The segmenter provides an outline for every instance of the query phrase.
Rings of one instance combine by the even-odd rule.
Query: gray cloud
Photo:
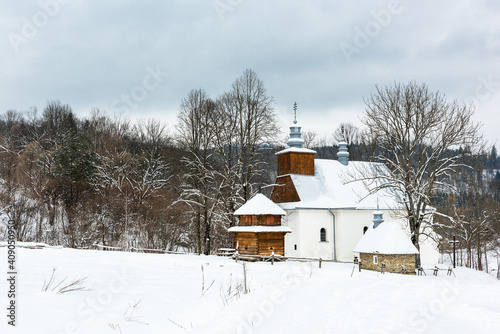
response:
[[[29,3],[3,2],[0,14],[0,113],[10,109],[24,110],[34,106],[43,108],[47,99],[57,99],[70,104],[80,116],[88,115],[91,107],[99,107],[111,113],[121,113],[131,117],[159,117],[173,124],[179,103],[192,88],[203,87],[213,97],[230,88],[231,82],[247,68],[254,69],[265,83],[270,95],[274,96],[277,110],[287,126],[293,102],[298,102],[304,127],[325,134],[335,129],[340,122],[356,122],[363,110],[363,99],[375,91],[374,86],[413,80],[428,83],[431,89],[443,92],[451,99],[472,100],[477,103],[477,121],[484,122],[485,135],[492,141],[498,138],[498,113],[495,109],[500,99],[500,69],[498,65],[500,25],[498,21],[500,6],[493,1],[402,1],[396,5],[391,1],[376,2],[227,0],[203,1],[121,1],[91,2],[76,0],[43,0]],[[117,103],[123,95],[136,95],[133,108]],[[156,82],[147,76],[155,68],[169,75]],[[345,45],[350,46],[356,50],[346,57]],[[30,24],[36,28],[30,33]]]

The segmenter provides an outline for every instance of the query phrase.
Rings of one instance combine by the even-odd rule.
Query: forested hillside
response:
[[[73,247],[87,247],[96,243],[126,248],[160,248],[170,250],[185,250],[208,253],[219,247],[229,245],[227,229],[233,222],[232,211],[258,191],[259,187],[272,183],[275,176],[275,145],[279,140],[280,134],[277,127],[271,98],[267,94],[263,84],[253,71],[248,70],[234,82],[230,90],[213,100],[202,89],[192,90],[180,104],[177,120],[172,124],[166,124],[154,119],[132,120],[113,116],[94,108],[88,117],[78,118],[70,106],[59,101],[48,101],[40,114],[36,108],[24,112],[11,109],[3,114],[0,121],[0,165],[2,219],[15,221],[19,241],[41,241]]]
[[[276,151],[282,148],[286,135],[279,131],[272,99],[255,72],[248,70],[236,80],[229,90],[217,97],[211,97],[202,89],[193,89],[179,104],[177,119],[168,124],[155,119],[139,120],[116,117],[98,109],[91,110],[88,117],[77,117],[70,106],[60,101],[50,100],[39,113],[36,108],[26,111],[9,110],[0,116],[0,200],[1,220],[14,220],[18,240],[43,242],[78,248],[84,248],[99,244],[129,249],[133,247],[195,252],[208,254],[232,244],[227,229],[235,223],[232,213],[243,203],[260,190],[267,194],[276,176]],[[490,152],[464,158],[462,170],[453,174],[454,190],[435,194],[432,203],[439,213],[431,224],[439,234],[431,236],[442,240],[442,251],[450,252],[448,241],[455,235],[460,242],[458,247],[467,250],[461,257],[462,264],[482,269],[485,255],[499,250],[500,160],[493,145]],[[349,124],[338,124],[337,130],[321,138],[311,129],[303,129],[304,145],[317,151],[317,158],[336,159],[337,142],[344,136],[348,144],[351,160],[379,161],[381,147],[370,132]],[[450,157],[468,149],[460,147],[446,152]],[[4,238],[5,226],[0,225],[0,237]]]

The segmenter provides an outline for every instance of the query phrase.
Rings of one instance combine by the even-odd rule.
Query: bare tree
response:
[[[362,138],[361,133],[358,127],[351,123],[341,123],[337,129],[334,132],[332,136],[332,141],[334,146],[337,146],[340,141],[345,140],[348,146],[349,155],[349,159],[354,161],[362,159],[362,155],[358,148]]]
[[[180,147],[187,152],[182,160],[185,171],[183,189],[179,202],[191,209],[197,252],[210,252],[213,245],[212,238],[214,234],[220,237],[213,241],[225,239],[219,236],[226,234],[226,228],[232,224],[232,215],[238,204],[247,200],[258,188],[264,174],[265,164],[261,155],[263,144],[273,143],[278,132],[271,98],[267,94],[263,83],[252,70],[247,70],[234,82],[230,91],[223,94],[214,101],[202,89],[192,90],[187,97],[182,101],[178,118],[178,140]]]
[[[480,131],[481,126],[472,121],[475,108],[455,102],[448,102],[440,92],[430,92],[426,84],[417,85],[414,81],[406,85],[398,83],[384,88],[376,87],[377,93],[365,100],[366,106],[363,122],[377,141],[380,151],[376,158],[387,166],[376,171],[365,172],[362,178],[366,181],[378,179],[384,182],[369,183],[369,189],[372,194],[384,188],[394,191],[399,196],[398,200],[405,210],[413,243],[419,250],[419,238],[423,223],[429,219],[430,212],[428,208],[432,194],[453,189],[452,174],[466,164],[465,158],[475,154],[483,149],[482,145],[483,141]],[[419,256],[416,263],[420,264]]]
[[[151,118],[145,121],[140,119],[138,123],[134,128],[134,132],[138,135],[138,141],[147,148],[148,153],[151,157],[155,158],[159,157],[161,148],[165,147],[169,143],[170,139],[167,133],[167,125],[156,119]]]
[[[232,93],[225,93],[216,100],[216,108],[212,114],[211,125],[214,130],[214,148],[217,158],[216,160],[221,177],[224,179],[224,186],[221,190],[223,194],[223,198],[226,214],[226,220],[230,227],[234,225],[233,214],[236,209],[238,203],[242,202],[243,183],[240,178],[240,153],[240,147],[235,135],[239,129],[238,115],[234,113]]]
[[[63,104],[58,100],[53,101],[47,101],[47,104],[43,111],[42,120],[42,127],[45,133],[44,140],[40,143],[46,148],[50,148],[55,144],[59,144],[66,135],[71,132],[75,132],[77,128],[77,120],[71,108],[68,104]]]
[[[341,123],[338,128],[334,131],[333,136],[334,141],[337,143],[341,141],[344,138],[348,145],[357,144],[360,142],[360,131],[358,127],[351,123]]]
[[[302,132],[302,137],[304,141],[304,142],[303,146],[307,148],[311,148],[316,146],[317,145],[316,136],[317,138],[317,133],[313,131],[307,131],[307,130]]]
[[[460,258],[467,267],[488,271],[488,253],[500,251],[498,244],[500,228],[499,220],[500,210],[498,201],[489,187],[490,176],[484,170],[486,156],[471,159],[471,164],[475,169],[464,168],[454,175],[456,192],[451,194],[443,194],[434,197],[433,204],[437,210],[432,225],[437,232],[446,240],[456,237],[459,242],[459,250],[465,249],[465,257]]]
[[[178,202],[188,206],[192,214],[191,218],[194,224],[195,244],[195,251],[200,254],[204,249],[206,254],[210,252],[210,235],[213,212],[217,205],[218,194],[213,195],[216,188],[215,170],[211,167],[214,154],[213,150],[214,128],[211,124],[215,110],[215,105],[203,89],[191,90],[186,98],[182,101],[178,118],[178,141],[181,147],[186,150],[186,154],[182,161],[187,170],[183,176],[182,193]],[[202,228],[204,228],[204,244],[202,240]]]
[[[274,143],[276,136],[280,133],[277,127],[272,97],[268,96],[263,81],[259,79],[254,71],[248,69],[233,83],[231,93],[232,105],[231,109],[238,126],[235,138],[239,147],[240,177],[243,187],[243,192],[242,196],[245,201],[249,199],[252,194],[252,186],[262,170],[259,159],[259,145],[265,143]]]

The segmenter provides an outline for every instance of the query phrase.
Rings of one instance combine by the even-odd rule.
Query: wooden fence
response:
[[[315,262],[318,262],[318,268],[321,268],[323,262],[354,264],[353,273],[357,264],[359,272],[361,272],[362,264],[357,258],[353,261],[349,261],[329,260],[320,258],[302,257],[288,257],[272,254],[271,256],[257,255],[242,255],[237,252],[230,253],[226,251],[216,255],[225,256],[231,256],[237,262],[241,260],[254,262],[257,261],[270,262],[272,266],[274,262],[285,261]],[[404,274],[415,273],[418,275],[422,275],[427,276],[426,271],[432,271],[434,276],[437,276],[439,271],[446,271],[447,275],[457,277],[451,267],[447,269],[442,269],[435,266],[434,268],[426,269],[419,267],[407,267],[403,266],[399,267],[390,267],[382,263],[380,267],[380,272],[384,274],[388,268],[398,270],[399,273]]]

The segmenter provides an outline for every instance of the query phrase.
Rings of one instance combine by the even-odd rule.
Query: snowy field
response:
[[[353,265],[326,263],[319,269],[318,264],[292,262],[278,263],[246,263],[246,269],[248,294],[244,294],[243,265],[230,259],[212,256],[146,254],[64,249],[29,249],[17,248],[18,273],[17,327],[7,326],[7,280],[2,278],[0,285],[3,312],[0,333],[208,333],[481,333],[498,333],[500,326],[500,281],[484,273],[461,268],[456,268],[456,279],[442,270],[436,278],[429,270],[427,277],[352,271]],[[86,290],[56,293],[63,285],[86,277],[82,286]],[[0,246],[0,257],[7,268],[7,248]],[[50,279],[54,267],[56,275],[53,284],[44,292],[42,288]],[[63,284],[56,286],[64,278]]]

